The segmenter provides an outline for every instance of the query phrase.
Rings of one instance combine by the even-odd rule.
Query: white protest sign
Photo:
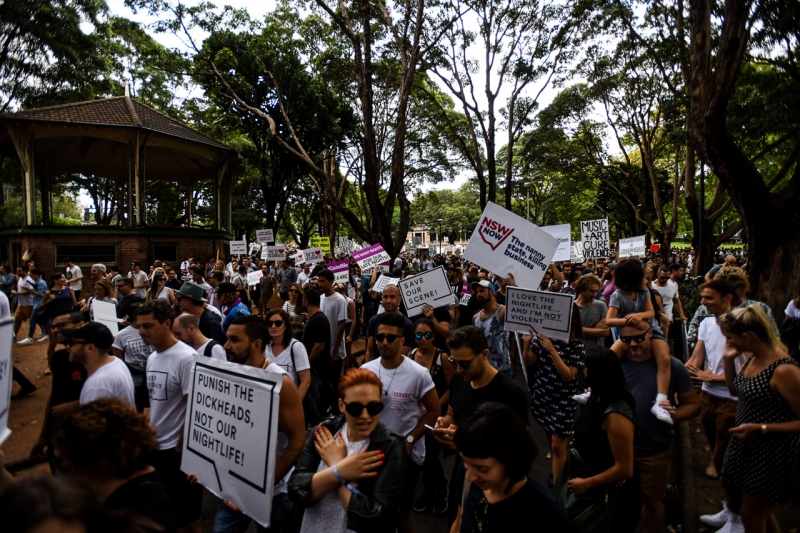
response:
[[[585,258],[583,254],[583,246],[582,242],[578,241],[579,242],[572,242],[570,248],[570,262],[574,264],[579,264],[585,262]]]
[[[256,230],[257,242],[261,244],[266,244],[274,242],[274,237],[272,229],[262,229],[262,230]]]
[[[533,224],[494,203],[489,202],[481,216],[480,222],[473,232],[463,256],[470,261],[504,277],[511,273],[519,285],[525,287],[537,287],[548,267],[559,244],[557,239]]]
[[[507,286],[506,294],[505,330],[523,333],[528,333],[529,329],[552,338],[568,341],[570,333],[573,299],[573,295],[524,289],[512,286]]]
[[[269,526],[274,480],[278,431],[279,395],[282,383],[280,374],[265,371],[261,369],[195,355],[184,428],[184,450],[180,467],[184,473],[195,475],[201,484],[221,499],[230,501],[246,514],[265,527]]]
[[[262,249],[262,258],[268,261],[278,261],[285,260],[286,256],[286,247],[280,244],[275,246],[267,246]],[[266,250],[266,256],[263,255],[263,250]]]
[[[351,240],[345,237],[339,237],[339,247],[343,253],[348,253],[348,254],[352,253],[355,249],[355,243]]]
[[[471,294],[467,293],[463,293],[459,301],[459,305],[463,306],[467,306],[469,303],[471,296]]]
[[[349,280],[349,261],[345,260],[326,264],[327,268],[334,274],[334,281],[336,282],[347,283]]]
[[[8,419],[12,388],[12,356],[14,337],[14,332],[13,327],[14,321],[12,317],[5,319],[0,319],[0,445],[4,442],[11,433],[8,427]]]
[[[382,263],[390,261],[391,259],[390,255],[385,251],[381,244],[377,243],[366,247],[351,254],[353,258],[363,271],[372,266]]]
[[[619,259],[632,256],[645,256],[645,235],[633,237],[620,239],[617,254],[617,258]]]
[[[571,224],[561,224],[557,225],[541,227],[541,229],[554,237],[559,241],[558,247],[552,260],[553,261],[566,261],[570,260]]]
[[[109,328],[109,329],[115,337],[118,333],[118,323],[122,321],[116,317],[116,307],[114,304],[101,301],[94,299],[91,304],[93,320],[102,324]]]
[[[380,293],[384,290],[386,286],[391,285],[398,285],[399,278],[395,278],[381,274],[378,278],[375,283],[370,289],[371,290]]]
[[[254,286],[259,284],[260,280],[263,276],[263,271],[259,269],[251,273],[247,273],[247,278],[248,286]]]
[[[435,268],[399,281],[398,285],[409,317],[421,314],[423,306],[427,304],[434,308],[454,304],[454,297],[443,265]]]
[[[243,255],[247,254],[247,242],[245,238],[239,241],[231,240],[229,244],[230,244],[230,255]]]
[[[598,220],[581,221],[581,237],[583,245],[583,256],[588,259],[604,259],[610,254],[608,219],[596,219]]]
[[[306,249],[302,250],[302,262],[305,263],[312,264],[324,261],[324,257],[322,249],[319,247],[313,247]]]
[[[389,273],[391,269],[389,261],[384,263],[381,263],[373,267],[372,266],[362,269],[362,274],[364,275],[371,276],[372,274],[373,268],[377,268],[379,273]]]

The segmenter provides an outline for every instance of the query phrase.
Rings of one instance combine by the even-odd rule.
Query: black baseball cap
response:
[[[114,338],[108,327],[98,322],[88,322],[82,326],[75,328],[66,328],[61,331],[62,335],[67,339],[75,340],[94,345],[99,348],[107,351],[113,344]]]

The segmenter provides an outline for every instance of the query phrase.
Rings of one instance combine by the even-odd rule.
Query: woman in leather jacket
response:
[[[301,456],[289,481],[289,493],[294,502],[306,507],[301,533],[352,531],[363,532],[395,532],[399,516],[397,504],[404,484],[407,453],[404,439],[379,422],[379,415],[383,408],[381,400],[381,382],[375,374],[363,369],[354,369],[346,374],[339,384],[339,408],[342,414],[321,423],[309,433]]]

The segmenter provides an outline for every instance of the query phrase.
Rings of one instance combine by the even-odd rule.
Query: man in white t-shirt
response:
[[[193,315],[189,313],[181,313],[175,320],[172,326],[172,331],[176,339],[180,340],[195,350],[200,355],[223,361],[227,360],[226,353],[222,345],[215,341],[204,336],[199,329],[199,320]]]
[[[136,316],[143,303],[135,302],[128,307],[127,314],[130,324],[119,331],[114,339],[111,349],[112,354],[118,357],[127,365],[132,377],[134,385],[134,395],[137,411],[142,412],[149,404],[149,393],[146,385],[145,372],[147,360],[154,350],[152,346],[145,344],[139,334]]]
[[[141,270],[141,261],[137,260],[132,263],[132,269],[127,276],[133,280],[134,290],[138,296],[145,300],[147,294],[147,290],[151,284],[147,274]]]
[[[417,482],[425,457],[425,425],[434,426],[440,413],[439,398],[428,370],[400,353],[404,340],[405,321],[402,315],[394,313],[384,313],[374,318],[377,322],[377,331],[375,339],[381,357],[364,364],[362,368],[371,371],[382,381],[382,397],[385,405],[379,420],[391,430],[405,437],[407,449],[410,457],[406,471],[406,478],[399,502],[400,514],[399,530],[404,533],[413,532],[411,513]]]
[[[79,401],[80,405],[85,405],[90,402],[104,398],[118,398],[132,407],[135,407],[133,382],[129,371],[123,362],[109,353],[114,338],[107,326],[97,322],[91,322],[76,328],[66,328],[62,330],[65,345],[70,353],[69,360],[74,363],[78,363],[84,366],[87,372],[87,378],[81,390]]]
[[[184,422],[191,379],[191,371],[196,353],[191,347],[177,340],[173,335],[171,329],[175,316],[171,306],[164,300],[152,300],[144,304],[137,313],[136,320],[142,340],[156,350],[147,358],[146,377],[150,401],[150,422],[156,431],[159,449],[153,458],[153,465],[158,473],[175,511],[176,524],[179,532],[201,532],[200,517],[202,501],[202,485],[190,483],[180,469]]]
[[[731,395],[725,382],[723,356],[726,340],[720,329],[716,318],[730,311],[732,299],[736,296],[736,287],[727,280],[715,279],[700,286],[701,302],[714,317],[709,316],[702,321],[698,329],[698,341],[692,356],[686,364],[692,377],[703,382],[700,395],[702,406],[700,420],[712,449],[712,458],[705,472],[709,477],[716,478],[721,470],[724,455],[731,437],[729,430],[734,427],[738,398]],[[706,516],[705,524],[721,528],[731,517],[732,513],[725,508],[718,515]],[[735,361],[738,372],[744,362],[744,356],[740,355]],[[708,370],[703,370],[704,364]]]
[[[63,260],[66,270],[65,276],[67,280],[67,286],[73,289],[74,292],[77,299],[80,299],[80,296],[82,288],[82,277],[83,279],[81,268],[72,261],[70,257],[65,257]]]
[[[29,322],[32,315],[34,299],[33,288],[35,285],[32,279],[28,274],[28,266],[18,266],[16,269],[17,278],[16,289],[11,291],[11,297],[17,296],[17,306],[15,312],[14,332],[15,338],[23,323]]]
[[[250,315],[237,317],[226,331],[227,341],[224,347],[229,361],[251,367],[260,368],[265,372],[280,375],[282,380],[278,408],[278,436],[276,446],[276,458],[273,494],[270,522],[270,531],[280,531],[282,522],[286,518],[291,507],[287,491],[287,484],[295,463],[301,455],[305,439],[304,413],[298,390],[290,376],[277,364],[270,362],[265,356],[266,345],[271,341],[269,330],[261,317]],[[221,502],[218,508],[214,527],[214,531],[246,531],[252,519],[224,502]]]

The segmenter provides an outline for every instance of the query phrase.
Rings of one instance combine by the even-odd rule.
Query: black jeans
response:
[[[442,446],[434,437],[427,433],[425,435],[425,458],[422,467],[423,484],[425,496],[432,501],[443,494],[447,485],[446,479],[444,475],[442,464],[439,457]]]

